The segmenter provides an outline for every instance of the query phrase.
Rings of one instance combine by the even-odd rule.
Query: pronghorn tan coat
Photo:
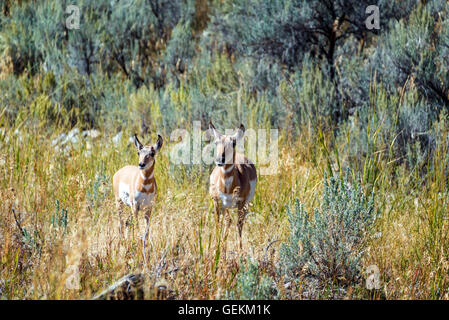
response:
[[[156,180],[154,178],[154,162],[148,169],[142,170],[135,166],[129,165],[124,167],[117,171],[113,178],[113,187],[116,200],[130,207],[136,215],[139,210],[144,210],[149,207],[152,207],[153,200],[156,200],[157,188]]]
[[[113,189],[116,201],[116,204],[120,219],[121,230],[123,230],[122,221],[122,209],[123,204],[129,206],[137,219],[139,210],[145,211],[146,229],[145,237],[148,232],[150,214],[156,200],[157,192],[157,184],[154,176],[155,156],[161,147],[163,142],[161,136],[158,136],[158,140],[156,146],[143,146],[135,134],[134,141],[138,150],[139,158],[139,166],[135,166],[129,165],[125,166],[116,172],[113,177]]]
[[[257,181],[257,176],[256,169],[253,163],[242,154],[236,153],[236,164],[226,164],[222,167],[216,166],[212,172],[210,178],[210,194],[214,200],[217,199],[222,208],[238,208],[240,204],[247,204],[252,200],[255,194],[255,189]]]
[[[242,247],[242,231],[244,222],[247,212],[249,202],[254,198],[257,181],[257,174],[255,166],[249,159],[235,151],[236,142],[243,137],[245,128],[242,124],[235,135],[230,137],[219,134],[210,122],[210,127],[215,137],[215,141],[217,148],[216,166],[211,174],[209,192],[214,202],[214,206],[218,219],[229,208],[238,208],[238,220],[237,224],[239,232],[240,247]],[[226,155],[232,153],[232,162],[225,161]]]

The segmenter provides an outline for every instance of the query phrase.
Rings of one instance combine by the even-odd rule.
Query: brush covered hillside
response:
[[[286,1],[264,0],[0,0],[0,299],[90,299],[125,277],[137,288],[131,296],[149,299],[449,299],[449,4],[442,0],[294,0]],[[209,120],[223,133],[237,129],[242,122],[249,132],[266,133],[265,150],[254,159],[259,177],[243,230],[243,246],[240,250],[235,210],[218,224],[209,192],[209,177],[215,164],[195,160],[206,144]],[[128,208],[123,212],[128,223],[122,236],[112,188],[112,175],[124,165],[139,165],[136,148],[130,139],[135,132],[143,143],[155,143],[159,133],[165,141],[156,158],[154,175],[158,185],[158,197],[151,216],[148,242],[143,246],[144,211],[135,219]],[[183,163],[175,163],[173,153],[180,143],[179,130],[189,133],[182,138],[191,152]],[[367,28],[367,9],[368,5],[378,5],[379,28]],[[278,165],[275,171],[263,173],[270,149],[275,156],[269,161]],[[195,137],[200,137],[201,151],[195,150]],[[127,297],[116,289],[117,298]],[[277,138],[269,136],[277,128]]]

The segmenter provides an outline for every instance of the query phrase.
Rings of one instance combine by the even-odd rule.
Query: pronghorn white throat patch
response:
[[[222,178],[221,180],[226,189],[226,191],[228,191],[232,184],[234,177],[235,176],[230,176],[226,178]]]
[[[223,167],[221,167],[221,170],[223,174],[227,174],[233,171],[234,167],[234,165],[231,165],[230,167],[226,169]]]

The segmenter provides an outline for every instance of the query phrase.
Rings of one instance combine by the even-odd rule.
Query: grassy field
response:
[[[143,275],[145,299],[449,299],[449,70],[449,2],[442,0],[417,1],[295,0],[285,2],[272,0],[62,0],[0,1],[0,299],[91,299],[126,275]],[[231,212],[232,225],[228,230],[226,218],[217,223],[208,189],[213,164],[175,165],[171,153],[180,141],[170,138],[177,128],[193,133],[198,122],[204,134],[211,120],[219,130],[235,129],[242,123],[248,129],[278,130],[278,169],[273,175],[262,175],[260,158],[255,159],[259,182],[243,230],[243,250],[238,249],[237,212]],[[128,226],[124,235],[119,235],[119,219],[112,190],[112,177],[122,166],[139,164],[134,144],[128,139],[136,132],[143,143],[154,142],[159,133],[165,139],[154,169],[159,193],[150,220],[150,240],[144,248],[141,237],[145,226],[143,211],[136,221],[127,207]],[[380,28],[367,28],[367,6],[378,4]]]
[[[96,139],[86,138],[73,145],[67,153],[56,151],[51,142],[62,132],[24,126],[17,128],[8,128],[1,139],[1,214],[0,235],[2,296],[11,299],[87,299],[124,275],[143,271],[144,259],[141,237],[144,231],[143,214],[139,218],[139,224],[132,223],[123,238],[118,234],[118,218],[111,189],[113,173],[125,164],[137,164],[137,156],[127,134],[117,146],[112,143],[112,137],[103,131]],[[260,272],[271,276],[281,298],[300,298],[303,290],[299,281],[295,290],[285,287],[282,276],[276,276],[280,244],[286,240],[289,230],[285,205],[297,198],[308,208],[318,207],[323,181],[323,168],[327,168],[328,158],[305,134],[300,141],[281,139],[278,174],[260,177],[243,233],[243,251],[239,251],[235,212],[230,216],[234,219],[230,231],[225,233],[225,223],[217,226],[208,191],[208,178],[212,168],[197,166],[190,169],[170,166],[168,152],[173,144],[167,141],[157,158],[155,174],[158,185],[158,200],[151,218],[150,232],[152,243],[146,247],[147,271],[152,284],[164,283],[180,299],[221,299],[233,288],[242,262],[252,259],[259,263]],[[446,164],[436,161],[435,171],[428,173],[427,186],[414,187],[412,181],[417,173],[400,167],[393,170],[389,163],[373,163],[378,171],[374,189],[377,207],[382,211],[376,226],[376,233],[369,242],[362,265],[377,265],[381,273],[382,292],[374,292],[364,289],[364,281],[346,289],[345,298],[447,298],[448,246],[447,195],[439,168]],[[68,289],[66,284],[70,276],[80,284],[74,289]],[[328,290],[322,288],[317,297],[333,296]],[[156,293],[149,284],[147,297],[155,299]],[[447,146],[441,146],[437,153],[447,153]],[[18,221],[13,217],[14,207]],[[330,165],[338,169],[335,161]]]

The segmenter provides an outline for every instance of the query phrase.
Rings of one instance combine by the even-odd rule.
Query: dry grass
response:
[[[50,143],[60,132],[47,133],[44,129],[25,127],[20,128],[22,140],[14,133],[15,128],[10,128],[1,140],[0,157],[0,285],[1,295],[9,299],[88,299],[124,275],[144,269],[142,240],[144,221],[142,214],[138,225],[132,224],[124,238],[118,235],[118,220],[111,190],[112,174],[123,165],[136,163],[137,157],[133,148],[124,138],[117,148],[111,142],[111,137],[104,131],[98,139],[90,141],[91,153],[87,154],[87,142],[79,143],[67,156],[56,150]],[[166,143],[157,159],[155,175],[158,185],[158,200],[152,215],[150,233],[152,242],[146,248],[148,274],[154,282],[163,281],[181,299],[220,299],[234,285],[241,258],[252,257],[263,262],[264,272],[273,274],[278,260],[278,247],[289,233],[285,207],[297,197],[308,209],[317,206],[321,189],[323,168],[327,165],[324,156],[312,156],[311,139],[305,137],[296,143],[281,143],[280,158],[280,170],[277,175],[260,177],[255,198],[244,228],[243,239],[244,250],[239,252],[235,213],[230,231],[226,233],[223,223],[217,227],[211,201],[207,192],[208,175],[211,170],[198,167],[190,174],[170,167],[168,156],[170,144]],[[385,174],[378,188],[376,199],[382,212],[378,227],[382,235],[371,241],[366,257],[366,265],[375,264],[379,266],[384,287],[382,293],[373,295],[362,289],[348,291],[348,298],[448,298],[447,285],[448,270],[447,207],[448,197],[442,202],[436,198],[442,187],[441,181],[436,181],[423,192],[419,190],[412,191],[406,178],[402,178],[393,187],[388,178],[388,167],[384,166]],[[67,229],[51,222],[51,217],[56,213],[56,200],[68,213]],[[65,282],[75,269],[79,274],[79,289],[68,289]],[[429,229],[436,209],[444,216],[437,233]],[[12,213],[14,206],[21,224],[35,241],[24,240]],[[267,255],[265,249],[272,240],[280,240],[272,245]],[[403,168],[402,177],[407,177],[411,174]],[[277,278],[279,288],[283,287],[282,279]],[[280,290],[281,298],[286,297],[284,290]],[[432,242],[430,236],[441,235]]]
[[[107,137],[91,141],[92,155],[85,155],[86,144],[79,144],[67,157],[56,151],[49,142],[60,133],[55,132],[50,136],[22,130],[22,142],[16,139],[9,143],[2,142],[1,198],[1,273],[3,294],[8,298],[59,299],[88,298],[111,282],[123,275],[143,268],[143,250],[140,238],[144,231],[143,214],[139,218],[139,225],[132,224],[123,238],[118,235],[118,220],[111,190],[111,177],[120,167],[137,161],[134,150],[124,139],[118,148],[113,146]],[[182,171],[170,169],[167,145],[165,149],[158,155],[155,174],[158,185],[158,201],[152,215],[150,232],[152,243],[147,246],[148,272],[156,278],[166,278],[171,289],[176,291],[179,298],[191,298],[210,299],[219,298],[232,284],[239,265],[240,257],[248,254],[261,258],[268,243],[275,239],[282,239],[288,230],[284,215],[285,205],[297,196],[304,197],[304,189],[313,190],[309,177],[312,173],[300,174],[310,170],[304,167],[294,170],[300,160],[285,152],[281,153],[281,171],[279,175],[260,177],[257,194],[250,209],[252,213],[247,219],[244,230],[244,253],[239,252],[235,212],[231,228],[226,235],[223,222],[218,229],[207,189],[208,173],[197,167],[192,174],[182,174],[183,178],[174,177]],[[24,242],[12,214],[12,206],[20,214],[21,224],[29,233],[37,232],[36,241],[40,242],[40,248],[31,248]],[[68,224],[66,234],[59,228],[51,225],[50,219],[56,210],[56,199],[68,212]],[[77,265],[80,275],[80,290],[67,290],[65,285],[67,277],[73,272],[65,270],[72,265]],[[100,180],[94,204],[91,200],[92,189],[96,181]],[[298,171],[298,176],[290,175],[291,170]],[[98,179],[103,174],[105,179]]]

